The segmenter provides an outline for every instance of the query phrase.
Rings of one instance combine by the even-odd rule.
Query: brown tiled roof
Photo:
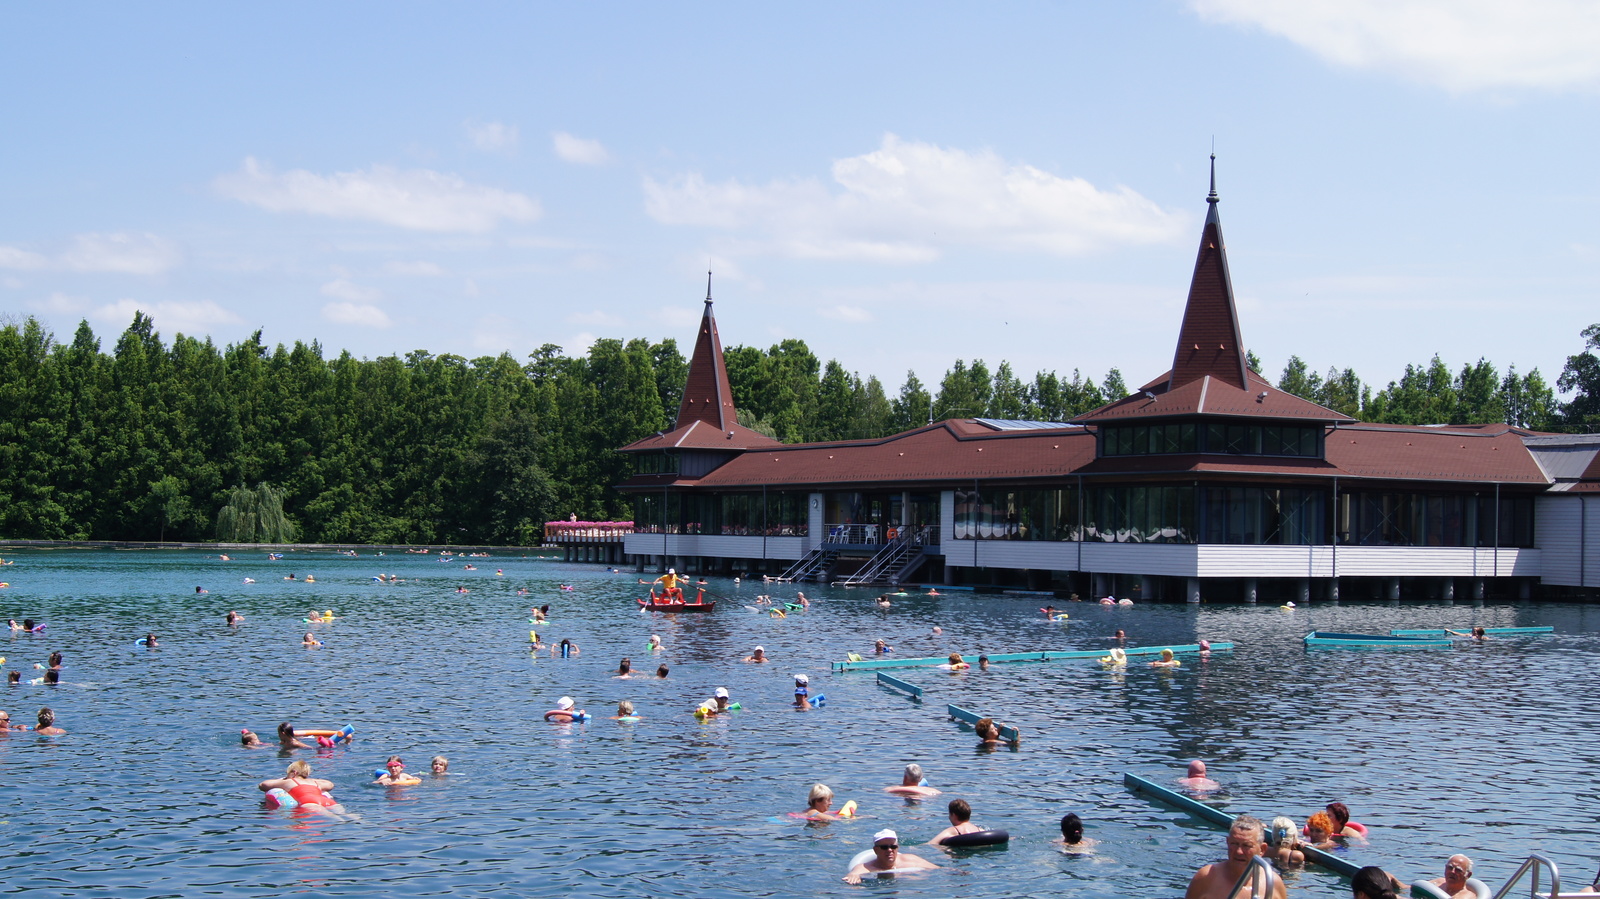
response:
[[[702,421],[721,431],[731,430],[728,426],[737,423],[734,401],[713,314],[708,278],[708,293],[674,430],[682,429],[694,421]]]
[[[1521,432],[1503,425],[1443,429],[1439,428],[1356,424],[1337,427],[1327,435],[1327,460],[1259,456],[1161,455],[1096,458],[1093,433],[1079,428],[998,433],[966,420],[952,420],[879,440],[783,446],[745,453],[695,482],[702,488],[733,489],[757,486],[816,488],[898,484],[957,484],[984,481],[1066,480],[1079,474],[1092,477],[1197,475],[1214,477],[1346,478],[1366,480],[1525,484],[1535,488],[1549,483],[1519,438]]]
[[[642,439],[619,449],[623,453],[691,449],[733,451],[782,446],[781,442],[730,421],[723,429],[701,420],[692,420],[674,430]]]
[[[1303,423],[1350,422],[1352,418],[1323,406],[1279,390],[1255,372],[1247,372],[1247,387],[1242,389],[1208,375],[1169,390],[1166,376],[1146,386],[1138,393],[1085,414],[1073,420],[1077,423],[1093,424],[1198,415],[1278,419]]]

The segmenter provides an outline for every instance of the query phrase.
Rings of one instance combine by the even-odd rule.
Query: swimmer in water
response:
[[[48,660],[48,668],[54,670],[59,670],[63,667],[63,655],[59,650],[52,652]]]
[[[323,645],[321,641],[317,639],[313,633],[308,632],[303,636],[302,645],[307,648],[320,647]]]
[[[1017,747],[1020,743],[1020,731],[1017,731],[1015,736],[1008,740],[1003,738],[999,724],[991,719],[986,718],[980,720],[975,726],[975,731],[980,740],[977,748],[981,750],[990,750],[1004,746]]]
[[[1260,820],[1248,815],[1241,815],[1233,821],[1227,836],[1227,860],[1202,866],[1192,878],[1185,895],[1185,899],[1229,899],[1236,896],[1240,899],[1286,899],[1287,893],[1283,880],[1276,875],[1268,876],[1267,896],[1256,895],[1252,887],[1235,892],[1234,886],[1247,879],[1246,875],[1259,851],[1263,836],[1263,827]]]
[[[43,685],[59,685],[60,669],[51,669],[46,671],[42,679]]]
[[[812,822],[825,823],[842,820],[845,816],[835,814],[831,812],[831,806],[834,796],[833,790],[824,784],[816,783],[810,789],[808,796],[808,807],[798,815]]]
[[[1178,779],[1178,783],[1189,790],[1198,791],[1213,791],[1220,788],[1220,784],[1208,776],[1206,763],[1196,758],[1188,764],[1186,777]]]
[[[659,679],[667,679],[670,670],[666,664],[662,664],[657,668],[656,677]]]
[[[200,586],[195,586],[195,592],[197,595],[202,594],[207,594],[209,591]]]
[[[570,696],[563,696],[557,702],[553,709],[544,713],[544,720],[559,723],[568,723],[582,719],[583,711],[574,709],[575,703]]]
[[[432,758],[430,762],[430,767],[431,773],[435,776],[440,776],[448,774],[449,759],[441,755],[437,755]]]
[[[374,782],[379,785],[394,786],[415,785],[421,783],[420,778],[405,772],[403,760],[398,756],[391,756],[386,763],[386,771],[377,777]]]
[[[882,639],[876,639],[874,645],[874,654],[884,654],[889,652],[893,649]]]
[[[935,869],[939,866],[917,856],[899,853],[900,844],[896,832],[891,829],[885,829],[874,834],[873,853],[872,858],[851,868],[844,877],[844,882],[851,884],[859,884],[863,875],[899,871]]]
[[[920,799],[932,797],[940,794],[939,790],[923,785],[924,777],[920,764],[912,763],[905,767],[901,784],[886,787],[884,791],[910,799]]]
[[[274,789],[282,789],[302,807],[330,811],[340,815],[344,808],[328,793],[335,787],[331,781],[312,777],[310,764],[301,759],[289,764],[285,777],[265,780],[258,785],[260,792],[267,793]]]
[[[885,609],[890,608],[892,604],[887,594],[883,594],[877,597],[876,602],[879,607]]]
[[[764,647],[759,645],[754,648],[751,656],[744,658],[743,661],[749,663],[765,663],[770,662],[770,658],[766,656]]]
[[[243,616],[236,612],[231,610],[227,613],[226,620],[227,626],[231,627],[235,627],[243,620]]]
[[[650,652],[655,652],[663,649],[662,641],[659,635],[653,634],[650,636],[647,648]]]
[[[568,638],[563,638],[560,643],[551,646],[551,653],[553,657],[557,655],[568,656],[577,656],[580,652],[579,647]]]
[[[980,655],[979,660],[979,671],[988,671],[990,662],[988,655]]]
[[[307,749],[312,747],[298,740],[291,724],[283,721],[278,727],[279,749],[284,750]]]
[[[1160,658],[1149,663],[1149,667],[1168,668],[1176,668],[1181,666],[1181,661],[1176,659],[1172,650],[1165,648],[1161,650]]]
[[[616,679],[629,679],[632,677],[631,670],[631,659],[625,657],[619,662],[618,674],[613,677]]]
[[[1116,630],[1111,639],[1112,639],[1118,642],[1125,642],[1126,638],[1125,630],[1120,628]]]
[[[157,648],[158,646],[157,636],[152,633],[148,633],[140,642],[140,644],[148,648]]]
[[[8,686],[17,686],[20,684],[21,676],[21,671],[12,671],[8,673]]]
[[[1086,839],[1083,835],[1083,823],[1080,817],[1075,813],[1068,813],[1060,820],[1060,829],[1063,836],[1059,842],[1067,851],[1090,849],[1098,842],[1093,839]]]
[[[623,700],[618,703],[617,713],[611,720],[619,720],[632,718],[636,718],[634,706],[632,702],[627,700]]]
[[[810,710],[812,706],[809,700],[809,681],[806,674],[795,674],[794,679],[795,684],[794,691],[794,707],[799,710]]]
[[[37,714],[37,725],[34,729],[35,733],[42,735],[64,735],[66,731],[54,725],[55,717],[53,711],[48,707],[42,707]]]
[[[263,741],[254,733],[247,729],[241,729],[240,736],[240,742],[243,747],[250,748],[266,747],[268,745]]]
[[[944,840],[958,835],[978,832],[985,829],[971,822],[971,810],[970,805],[965,799],[954,799],[949,804],[947,810],[950,826],[941,831],[928,841],[934,845],[943,845]]]
[[[947,663],[937,666],[937,667],[954,672],[964,670],[971,667],[969,663],[965,663],[960,653],[953,652],[949,655]]]

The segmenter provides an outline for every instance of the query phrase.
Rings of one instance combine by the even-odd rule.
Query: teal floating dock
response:
[[[1206,804],[1131,773],[1124,773],[1124,784],[1132,792],[1145,795],[1189,813],[1208,822],[1224,828],[1230,827],[1236,815]],[[1342,858],[1303,844],[1299,848],[1304,852],[1307,861],[1346,877],[1353,877],[1361,866]]]
[[[901,668],[925,668],[948,664],[948,656],[917,658],[879,658],[831,663],[831,670],[836,672]],[[1014,662],[1042,662],[1079,659],[1097,659],[1106,657],[1109,648],[1101,650],[1038,651],[1029,652],[988,654],[991,664]],[[1142,656],[1158,656],[1163,649],[1170,649],[1177,655],[1194,655],[1202,652],[1198,644],[1182,645],[1158,645],[1143,647],[1126,648],[1125,652],[1130,659]],[[1235,646],[1230,641],[1211,644],[1210,652],[1231,652]],[[976,657],[966,660],[976,666]]]
[[[952,704],[948,704],[947,708],[949,716],[953,719],[973,726],[984,717],[992,717],[977,714]],[[999,729],[1002,740],[1013,741],[1018,739],[1019,733],[1016,728],[1002,724]]]
[[[1526,627],[1484,627],[1485,635],[1528,635],[1553,633],[1553,626],[1528,626]],[[1390,634],[1394,636],[1419,637],[1440,636],[1447,636],[1446,629],[1405,629],[1391,630]],[[1456,629],[1459,633],[1470,634],[1472,627]]]
[[[877,676],[877,682],[881,685],[909,694],[912,698],[921,701],[924,689],[887,674],[879,672]]]
[[[1304,636],[1304,644],[1309,647],[1340,647],[1347,648],[1360,647],[1399,648],[1439,648],[1453,645],[1451,640],[1408,636],[1382,635],[1313,631]]]

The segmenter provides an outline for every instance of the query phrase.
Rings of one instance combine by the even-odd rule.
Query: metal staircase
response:
[[[838,548],[825,543],[813,549],[794,564],[781,575],[772,580],[778,581],[791,582],[820,581],[830,570],[840,553]]]
[[[925,551],[923,547],[904,540],[897,540],[887,544],[853,574],[839,581],[834,582],[835,586],[888,586],[897,585],[925,560]]]

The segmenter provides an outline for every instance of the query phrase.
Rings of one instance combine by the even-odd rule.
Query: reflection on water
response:
[[[1123,790],[1124,770],[1171,783],[1189,758],[1204,757],[1224,789],[1213,800],[1233,812],[1304,817],[1337,798],[1374,830],[1371,844],[1348,849],[1351,859],[1384,865],[1404,879],[1438,875],[1452,851],[1474,856],[1481,877],[1496,885],[1531,851],[1549,851],[1581,880],[1600,856],[1590,715],[1597,646],[1591,610],[1583,606],[1318,604],[1306,608],[1070,605],[1068,623],[1044,622],[1035,598],[962,594],[902,598],[881,612],[868,592],[806,587],[812,610],[776,620],[746,608],[763,590],[790,599],[794,587],[712,583],[725,598],[712,615],[640,614],[634,573],[501,556],[470,570],[426,556],[251,555],[226,564],[196,552],[58,552],[21,553],[1,596],[6,616],[49,621],[46,634],[6,636],[0,650],[27,677],[57,648],[67,657],[62,687],[12,687],[0,703],[20,723],[48,703],[68,737],[0,737],[0,828],[10,849],[0,873],[10,888],[123,896],[543,894],[610,896],[762,896],[892,888],[897,894],[943,896],[980,886],[983,895],[1179,896],[1195,866],[1222,856],[1220,832]],[[877,686],[871,673],[830,674],[828,664],[885,637],[903,655],[1103,648],[1119,626],[1135,645],[1235,640],[1238,649],[1163,672],[1137,664],[1113,673],[1090,661],[998,665],[988,672],[897,671],[928,691],[922,704]],[[354,748],[301,753],[359,821],[340,823],[262,808],[255,783],[284,770],[277,750],[238,747],[241,726],[269,737],[281,719],[306,727],[356,726]],[[1311,650],[1299,643],[1305,631],[1476,625],[1554,624],[1554,637],[1499,639],[1436,651]],[[883,826],[947,871],[852,889],[838,882],[846,861]],[[1008,849],[952,852],[917,846],[944,826],[946,798],[968,798],[979,824],[1012,832]],[[947,701],[1021,727],[1022,749],[980,754],[971,731],[945,720]],[[862,806],[863,820],[811,827],[790,817],[819,780]],[[390,753],[423,773],[432,754],[451,757],[451,775],[399,790],[369,785]],[[569,660],[527,652],[528,606],[549,602],[553,611],[540,636],[573,639],[583,651]],[[946,795],[921,804],[881,792],[913,760]],[[1065,853],[1052,844],[1065,811],[1079,812],[1098,845],[1092,853]],[[1340,880],[1313,869],[1290,879],[1296,895],[1348,896]],[[723,685],[744,710],[700,723],[689,710]],[[566,694],[596,717],[580,725],[547,725],[541,714]],[[829,699],[825,708],[798,714],[789,706],[796,671]],[[619,699],[634,701],[642,721],[610,721]],[[309,609],[335,609],[340,621],[305,624]],[[612,678],[623,655],[646,676]],[[758,643],[775,662],[742,663]],[[236,631],[222,623],[229,608],[246,616]],[[378,572],[399,572],[404,584],[376,584]],[[153,629],[161,648],[134,645]],[[301,647],[307,629],[326,645]]]

